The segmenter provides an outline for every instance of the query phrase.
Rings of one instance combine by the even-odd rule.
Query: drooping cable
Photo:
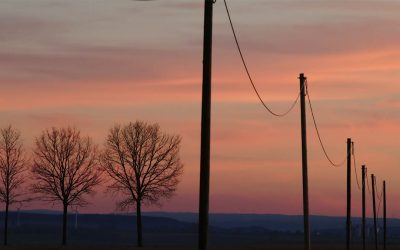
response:
[[[354,165],[353,163],[356,179],[356,181],[358,189],[358,190],[362,189],[360,187],[359,181],[357,168],[356,163],[355,151],[354,142],[352,142],[352,155],[353,161]]]
[[[251,84],[254,91],[262,105],[269,113],[277,117],[283,117],[290,113],[294,108],[298,102],[300,97],[300,91],[299,93],[295,100],[289,108],[288,110],[282,113],[278,113],[269,108],[262,98],[255,84],[251,75],[242,51],[233,23],[229,9],[226,0],[224,0],[225,7],[229,21],[232,32],[234,37],[235,43],[241,59],[243,65],[248,78]]]
[[[381,188],[380,195],[377,195],[377,199],[379,200],[378,205],[377,213],[377,217],[378,217],[381,204],[383,192],[383,188]],[[378,191],[376,186],[375,184],[376,193],[378,194]]]
[[[314,127],[316,131],[317,136],[321,147],[327,160],[328,160],[333,167],[338,167],[342,166],[346,162],[346,158],[341,162],[337,163],[333,162],[333,161],[329,156],[325,147],[323,143],[323,141],[318,128],[315,116],[312,105],[308,89],[309,88],[308,86],[307,79],[305,83],[306,87],[306,93],[310,109],[313,121]]]
[[[367,181],[367,186],[369,195],[371,195],[371,190],[369,182],[368,173],[367,174],[368,169],[366,167],[365,175],[364,179],[365,177]]]

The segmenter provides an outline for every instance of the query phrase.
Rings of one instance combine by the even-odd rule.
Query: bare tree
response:
[[[162,198],[170,198],[176,190],[179,178],[183,171],[183,166],[180,160],[179,153],[181,140],[180,136],[174,135],[169,135],[161,132],[158,124],[150,125],[143,122],[135,122],[123,126],[117,125],[110,129],[108,136],[105,143],[105,149],[99,158],[103,169],[111,178],[111,184],[107,187],[111,190],[120,194],[124,197],[117,205],[122,209],[136,205],[137,231],[137,243],[138,247],[142,247],[142,226],[141,209],[142,203],[159,203]]]
[[[22,202],[21,185],[24,183],[23,174],[26,169],[26,159],[24,155],[23,146],[20,136],[20,132],[11,126],[0,129],[0,201],[5,203],[4,239],[4,244],[6,247],[8,238],[8,220],[9,206],[14,203]]]
[[[89,137],[82,137],[77,129],[71,128],[54,128],[42,132],[40,137],[36,138],[34,153],[34,163],[32,169],[32,174],[36,181],[32,188],[35,193],[41,194],[43,200],[51,202],[61,202],[63,207],[63,229],[62,244],[66,246],[67,232],[67,215],[69,206],[82,206],[86,205],[85,195],[94,193],[93,189],[100,181],[100,173],[96,166],[97,150]]]

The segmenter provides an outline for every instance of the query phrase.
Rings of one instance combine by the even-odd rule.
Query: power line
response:
[[[346,159],[345,158],[342,162],[338,163],[333,162],[329,156],[325,147],[323,143],[322,138],[319,131],[316,121],[312,106],[309,93],[308,90],[308,84],[306,79],[306,93],[310,109],[312,116],[313,122],[316,132],[319,142],[326,158],[330,163],[331,165],[335,167],[339,167],[343,165],[346,161]]]
[[[353,163],[355,172],[357,186],[360,191],[360,186],[359,182],[358,173],[356,165],[356,159],[355,155],[354,142],[352,142],[352,154],[354,165]]]
[[[367,174],[368,169],[366,168],[364,179],[365,177],[367,181],[367,186],[369,194],[371,195],[371,191],[369,182],[368,173]]]
[[[249,69],[243,55],[236,33],[232,20],[228,6],[226,0],[224,0],[225,7],[229,21],[236,45],[238,51],[243,65],[246,72],[248,78],[251,84],[253,89],[264,108],[271,114],[277,117],[283,117],[290,113],[294,108],[298,102],[300,97],[300,91],[297,97],[290,107],[286,112],[280,113],[275,112],[269,108],[262,98],[257,88],[249,71]]]
[[[380,209],[381,203],[383,192],[383,188],[381,188],[381,191],[379,196],[378,197],[379,200],[377,212],[377,216],[379,215],[379,211]],[[376,192],[378,195],[378,191],[376,185],[375,183],[375,185]]]
[[[298,95],[295,100],[287,111],[282,113],[278,113],[271,110],[266,104],[262,98],[255,84],[251,75],[242,51],[233,23],[227,2],[228,1],[224,0],[225,7],[229,21],[230,26],[234,37],[235,43],[243,65],[248,78],[256,95],[263,106],[269,113],[275,116],[280,117],[286,116],[288,114],[292,111],[298,102],[300,97],[301,91]],[[316,121],[311,102],[308,91],[307,80],[306,81],[306,88],[307,96],[312,116],[313,120],[314,126],[316,130],[319,141],[325,156],[332,166],[337,167],[343,166],[346,160],[345,158],[341,163],[336,163],[331,160],[323,143]],[[358,189],[360,188],[356,166],[356,161],[354,153],[354,145],[353,143],[352,156],[353,156],[355,172]]]

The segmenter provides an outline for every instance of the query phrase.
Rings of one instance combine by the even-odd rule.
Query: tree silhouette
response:
[[[24,153],[22,141],[20,138],[20,132],[11,126],[0,129],[0,201],[5,203],[4,237],[4,245],[7,246],[8,234],[8,219],[9,207],[11,204],[24,201],[21,199],[22,193],[19,191],[24,180],[23,175],[26,169],[26,160]]]
[[[43,200],[51,202],[61,202],[63,206],[63,226],[62,230],[63,234],[62,240],[62,244],[66,246],[67,232],[67,214],[69,206],[83,206],[87,203],[83,196],[94,193],[93,189],[100,181],[100,173],[96,166],[97,150],[89,137],[81,137],[80,133],[77,129],[71,128],[53,128],[42,132],[40,137],[36,138],[34,153],[34,163],[32,169],[32,173],[36,180],[32,187],[33,191],[42,195]]]
[[[111,178],[111,184],[108,186],[109,190],[122,194],[123,199],[117,204],[119,208],[124,209],[131,205],[136,205],[137,231],[137,243],[138,247],[142,247],[142,226],[141,209],[142,203],[159,203],[162,198],[168,198],[172,196],[176,188],[179,181],[179,177],[183,171],[183,166],[180,160],[179,153],[181,140],[180,136],[174,135],[169,135],[161,132],[158,124],[151,125],[146,123],[137,121],[123,126],[117,125],[110,129],[108,136],[105,143],[105,148],[100,157],[100,161],[103,169]]]

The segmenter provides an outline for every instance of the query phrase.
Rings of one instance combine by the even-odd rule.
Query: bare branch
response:
[[[111,184],[107,187],[111,190],[122,194],[123,198],[117,205],[122,209],[133,205],[138,202],[151,203],[159,203],[162,198],[168,198],[173,195],[179,182],[179,178],[184,170],[179,155],[181,139],[179,136],[166,134],[161,132],[158,124],[150,125],[143,122],[135,122],[123,126],[117,125],[110,129],[108,136],[105,143],[105,148],[100,156],[100,163],[103,170],[111,179]]]
[[[20,132],[11,126],[11,125],[4,128],[0,129],[0,202],[4,202],[7,206],[14,203],[24,200],[22,197],[24,194],[21,189],[24,182],[24,173],[27,169],[26,167],[27,159],[24,152],[23,147],[22,141],[20,137]]]
[[[34,192],[42,195],[42,199],[48,201],[60,201],[65,205],[83,206],[87,203],[83,196],[94,193],[93,188],[100,183],[100,173],[96,167],[97,149],[93,144],[89,137],[81,137],[80,132],[74,128],[52,128],[52,129],[44,131],[40,137],[36,138],[36,146],[34,150],[34,163],[32,169],[33,175],[37,182],[31,186]]]

